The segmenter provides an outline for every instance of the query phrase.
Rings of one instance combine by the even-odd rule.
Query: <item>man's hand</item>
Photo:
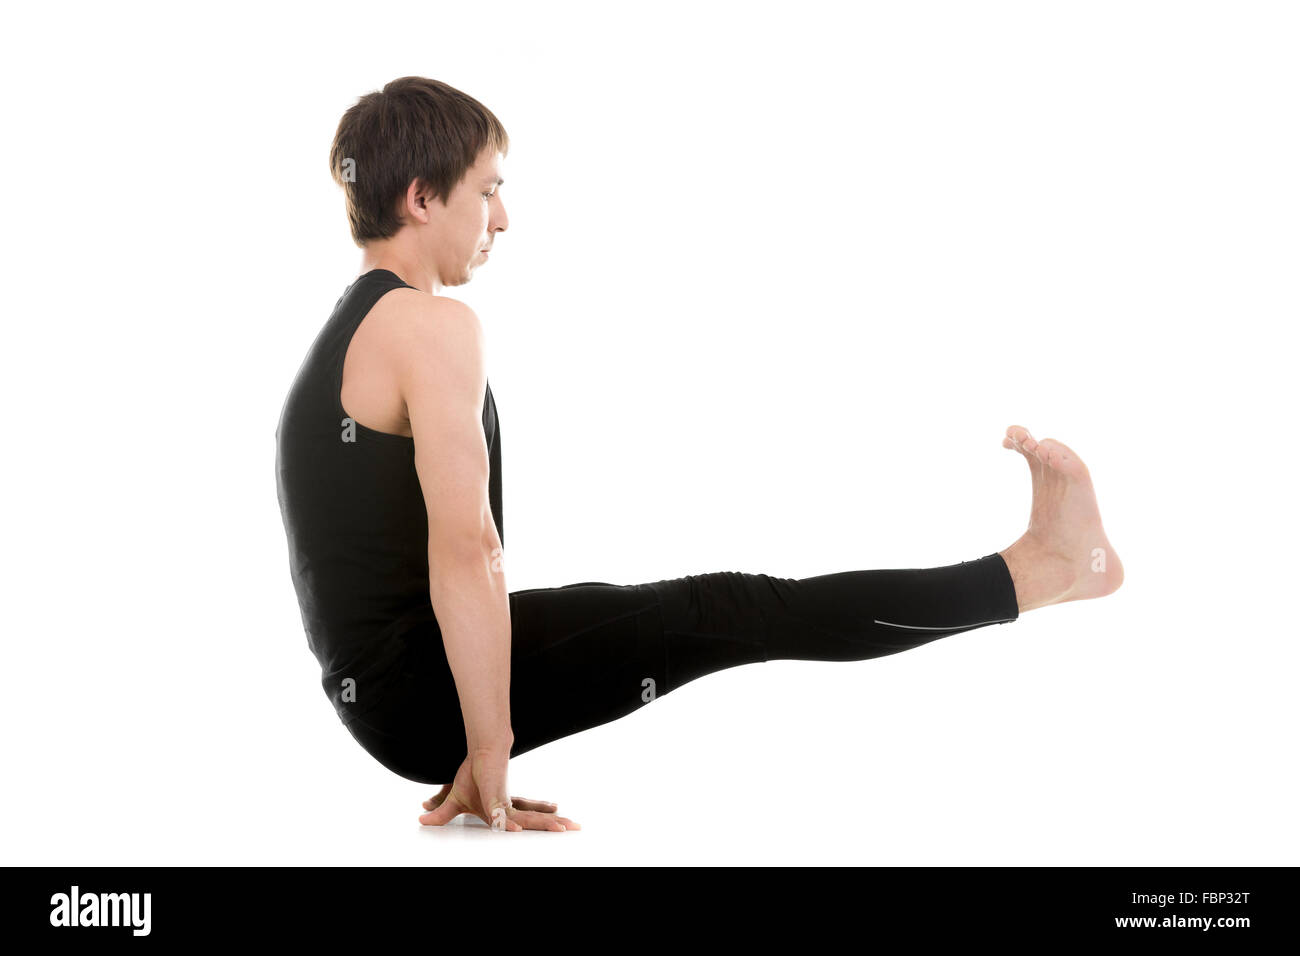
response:
[[[422,803],[427,812],[418,817],[422,825],[442,826],[464,813],[472,813],[496,830],[520,831],[525,829],[559,831],[579,830],[580,826],[572,820],[556,815],[557,806],[549,802],[507,797],[506,779],[509,750],[477,750],[465,758],[452,783],[444,786],[437,795]]]

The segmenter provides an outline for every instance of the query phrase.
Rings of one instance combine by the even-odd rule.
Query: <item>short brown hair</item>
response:
[[[397,210],[413,179],[419,179],[443,203],[486,147],[493,147],[504,156],[510,144],[505,130],[494,114],[478,101],[440,81],[410,75],[390,82],[380,90],[366,94],[345,112],[339,124],[330,151],[331,176],[345,191],[347,213],[354,242],[363,248],[367,241],[391,237],[402,225]]]

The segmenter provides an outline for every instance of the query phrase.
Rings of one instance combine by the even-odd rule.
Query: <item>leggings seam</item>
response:
[[[1015,620],[1015,618],[1004,618],[973,623],[944,626],[927,626],[900,624],[874,619],[874,623],[888,626],[919,630],[964,630],[991,624],[1006,623]]]

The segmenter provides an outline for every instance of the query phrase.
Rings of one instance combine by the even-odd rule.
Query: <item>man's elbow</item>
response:
[[[429,545],[429,560],[431,581],[436,582],[438,573],[457,575],[495,569],[499,562],[499,544],[494,529],[490,526],[471,526],[431,531]]]

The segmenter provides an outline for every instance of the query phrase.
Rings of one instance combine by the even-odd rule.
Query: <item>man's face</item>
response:
[[[484,150],[464,178],[452,191],[445,208],[436,200],[429,205],[431,229],[428,234],[434,261],[443,285],[448,286],[460,285],[469,282],[475,270],[487,260],[486,249],[492,245],[498,233],[507,229],[508,221],[500,192],[502,155],[488,148]]]

